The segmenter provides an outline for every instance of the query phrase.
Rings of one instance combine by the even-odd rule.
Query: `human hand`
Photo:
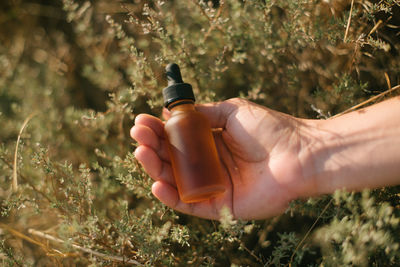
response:
[[[312,183],[305,178],[304,161],[310,157],[307,147],[310,133],[307,121],[274,111],[242,99],[231,99],[223,102],[200,105],[196,105],[196,109],[206,115],[210,121],[212,127],[220,130],[214,131],[214,136],[228,188],[222,195],[209,200],[196,203],[183,203],[179,198],[170,163],[164,132],[164,123],[158,118],[144,114],[138,115],[131,130],[131,137],[140,143],[134,154],[146,171],[155,181],[152,187],[153,194],[167,206],[184,213],[210,219],[219,219],[221,209],[225,206],[231,210],[235,218],[248,219],[263,219],[283,212],[291,200],[308,194],[312,189]]]

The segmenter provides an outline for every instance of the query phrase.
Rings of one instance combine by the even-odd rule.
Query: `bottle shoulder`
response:
[[[165,124],[165,126],[166,130],[171,127],[178,125],[191,125],[196,124],[207,125],[209,128],[209,122],[206,116],[200,112],[194,110],[192,111],[180,111],[174,112]]]

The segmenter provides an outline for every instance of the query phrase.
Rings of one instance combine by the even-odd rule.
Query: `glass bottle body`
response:
[[[168,141],[168,148],[174,175],[180,197],[182,201],[188,203],[197,202],[209,199],[218,195],[224,192],[226,188],[222,175],[221,166],[211,129],[208,119],[201,113],[196,111],[193,104],[185,100],[185,104],[175,105],[171,110],[171,116],[165,125],[165,130]]]

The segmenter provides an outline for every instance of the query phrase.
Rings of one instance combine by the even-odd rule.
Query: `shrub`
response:
[[[400,79],[398,30],[400,9],[398,1],[369,1],[355,2],[351,10],[351,1],[294,0],[277,2],[264,0],[166,1],[37,1],[16,0],[0,3],[0,141],[1,255],[3,264],[11,266],[110,266],[137,265],[160,266],[339,266],[389,266],[399,264],[398,187],[393,187],[359,193],[338,192],[334,195],[293,202],[285,214],[263,221],[235,221],[226,212],[220,221],[209,221],[176,213],[153,198],[150,192],[151,181],[132,155],[136,145],[128,136],[135,115],[144,112],[159,116],[162,110],[161,90],[166,84],[162,69],[168,62],[176,62],[181,66],[185,80],[193,85],[199,102],[216,101],[238,96],[296,116],[315,118],[336,114],[397,84]]]

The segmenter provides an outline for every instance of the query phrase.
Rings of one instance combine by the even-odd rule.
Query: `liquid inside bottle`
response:
[[[222,176],[221,165],[209,121],[203,114],[195,110],[193,93],[190,85],[183,83],[180,77],[179,67],[175,64],[170,64],[167,68],[167,77],[173,76],[173,80],[163,92],[167,107],[171,112],[171,116],[165,125],[165,131],[168,141],[168,149],[171,161],[173,171],[179,194],[182,201],[188,203],[203,201],[211,198],[223,193],[226,189],[226,185]],[[183,84],[184,93],[175,90],[180,84]],[[171,93],[167,91],[169,89],[174,91]],[[186,92],[190,89],[191,92]]]

